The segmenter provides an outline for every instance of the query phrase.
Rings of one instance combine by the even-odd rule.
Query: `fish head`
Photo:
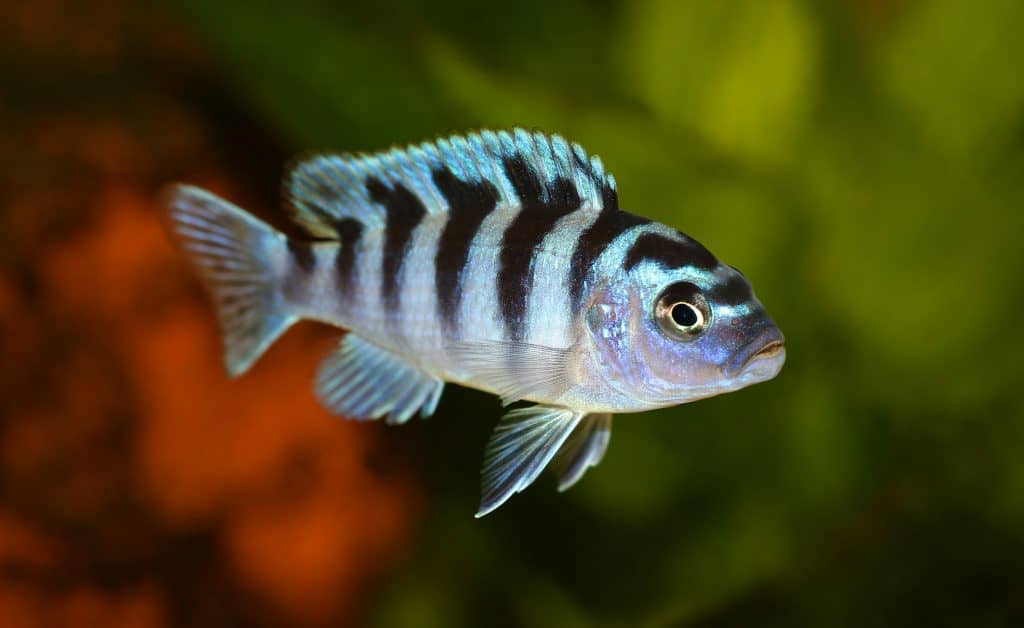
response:
[[[596,290],[585,316],[590,350],[585,370],[603,385],[616,390],[618,400],[634,400],[635,405],[622,410],[631,411],[679,404],[743,388],[775,377],[785,362],[784,336],[753,292],[745,277],[736,269],[718,262],[711,268],[692,267],[668,268],[655,262],[643,262]]]

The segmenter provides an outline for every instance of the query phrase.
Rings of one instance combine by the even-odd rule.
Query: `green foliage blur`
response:
[[[382,0],[348,5],[312,0],[256,5],[238,0],[176,0],[173,5],[204,37],[238,94],[298,152],[311,149],[369,150],[475,128],[520,125],[565,134],[599,155],[618,180],[622,207],[680,228],[744,271],[788,338],[788,363],[777,380],[744,391],[669,410],[617,418],[607,459],[570,492],[558,495],[549,476],[484,520],[474,520],[483,447],[501,409],[493,397],[449,387],[436,418],[394,431],[415,442],[429,495],[428,511],[409,558],[392,568],[369,617],[374,626],[873,626],[1008,626],[1024,619],[1024,408],[1021,404],[1024,288],[1024,6],[1019,0],[872,1],[746,0],[715,2],[661,0],[492,3]]]

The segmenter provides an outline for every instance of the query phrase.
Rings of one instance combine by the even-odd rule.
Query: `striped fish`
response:
[[[417,413],[426,418],[434,412],[446,381],[495,393],[506,405],[523,399],[537,404],[509,411],[500,421],[486,449],[479,516],[490,512],[532,483],[550,463],[558,471],[560,491],[571,486],[604,455],[609,441],[612,414],[670,406],[742,388],[774,377],[785,361],[783,338],[742,275],[683,232],[620,210],[615,181],[597,158],[559,136],[517,130],[473,133],[373,154],[321,154],[299,162],[283,182],[291,218],[310,236],[306,240],[290,239],[230,202],[191,185],[172,185],[166,200],[170,227],[215,300],[223,333],[225,365],[232,377],[241,374],[293,323],[306,318],[350,330],[319,368],[315,384],[316,397],[332,414],[401,424]]]

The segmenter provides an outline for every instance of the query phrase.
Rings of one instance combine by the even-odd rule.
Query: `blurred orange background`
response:
[[[1024,79],[1024,4],[1018,0],[520,0],[506,4],[467,0],[299,0],[271,3],[228,0],[94,1],[0,2],[0,628],[67,626],[285,626],[458,627],[685,626],[693,628],[1024,625],[1024,408],[1021,398],[1024,289]],[[340,333],[308,322],[289,330],[243,378],[225,377],[215,315],[199,283],[165,237],[155,202],[167,182],[201,185],[294,234],[277,203],[284,164],[304,150],[369,151],[470,129],[514,126],[557,132],[597,153],[616,178],[624,208],[681,229],[744,272],[787,337],[787,365],[775,381],[693,404],[617,418],[607,457],[572,490],[559,494],[547,475],[492,515],[474,520],[484,447],[502,410],[495,396],[448,385],[434,417],[397,428],[338,420],[316,406],[312,372]]]
[[[256,206],[273,198],[286,153],[215,84],[210,61],[188,37],[134,2],[75,3],[56,2],[0,4],[5,65],[0,138],[0,244],[0,418],[0,626],[128,626],[346,623],[360,612],[361,597],[382,567],[401,550],[417,508],[417,489],[394,447],[381,448],[379,427],[330,420],[309,392],[313,369],[337,333],[302,325],[278,344],[248,377],[229,383],[219,362],[219,334],[206,297],[164,236],[154,203],[160,186],[175,179],[195,182]]]

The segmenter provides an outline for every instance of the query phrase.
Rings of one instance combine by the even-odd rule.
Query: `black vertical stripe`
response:
[[[286,243],[291,262],[287,270],[286,277],[281,288],[286,297],[290,301],[298,301],[304,298],[304,292],[307,287],[316,267],[317,260],[313,250],[313,243],[287,238]]]
[[[582,232],[572,256],[570,281],[572,304],[578,308],[582,300],[584,284],[596,260],[612,241],[621,233],[631,228],[652,222],[648,219],[618,210],[617,205],[605,205],[598,217],[591,226]]]
[[[754,298],[751,286],[741,274],[737,273],[730,275],[726,281],[721,282],[714,286],[710,292],[710,298],[715,304],[735,305],[739,305],[753,301]]]
[[[304,274],[309,275],[315,268],[317,262],[310,243],[287,238],[287,246],[296,267]]]
[[[381,301],[393,312],[397,311],[399,306],[399,272],[414,230],[427,212],[421,200],[401,183],[395,183],[393,188],[387,188],[377,177],[368,177],[365,186],[370,199],[385,208],[385,224],[384,247],[382,258]]]
[[[647,260],[657,261],[666,268],[680,268],[686,266],[691,266],[703,270],[714,270],[718,265],[718,261],[713,254],[697,241],[682,234],[683,240],[679,241],[668,238],[661,234],[647,233],[640,236],[634,243],[626,255],[624,262],[624,269],[629,270],[642,261]]]
[[[460,278],[469,259],[471,243],[485,217],[496,207],[499,199],[498,189],[490,181],[466,182],[459,180],[445,166],[432,171],[433,182],[449,204],[449,217],[439,239],[435,260],[435,282],[440,318],[451,336],[456,336],[458,312],[461,299]]]
[[[362,234],[364,228],[362,223],[352,218],[343,218],[332,223],[338,236],[339,244],[334,262],[339,292],[343,299],[349,298],[354,284],[354,275],[356,264],[355,248]]]
[[[578,209],[582,202],[572,181],[561,176],[545,187],[534,169],[527,164],[520,155],[503,159],[506,176],[514,188],[523,207],[503,234],[497,283],[501,310],[509,337],[518,340],[524,339],[527,326],[527,299],[532,284],[531,267],[539,245],[560,218]],[[547,199],[542,195],[547,191]]]

